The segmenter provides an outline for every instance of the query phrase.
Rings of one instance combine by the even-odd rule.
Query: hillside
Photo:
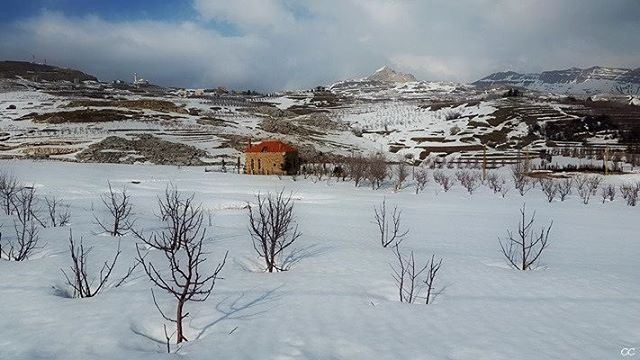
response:
[[[640,69],[628,69],[601,67],[596,66],[587,69],[575,68],[560,70],[547,71],[540,73],[523,74],[511,71],[494,73],[472,84],[482,88],[498,86],[506,86],[519,87],[537,91],[560,94],[583,95],[608,94],[625,95],[635,95],[640,94]]]
[[[97,81],[96,77],[78,70],[62,68],[54,66],[47,65],[28,62],[16,61],[0,61],[0,79],[16,79],[21,78],[36,81],[76,81]]]

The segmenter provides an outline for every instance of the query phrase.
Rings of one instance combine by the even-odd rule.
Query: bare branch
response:
[[[409,231],[401,229],[401,213],[395,205],[390,219],[388,215],[386,204],[386,199],[384,199],[380,207],[374,207],[374,219],[379,231],[381,245],[385,248],[392,244],[397,245],[401,243],[405,238]]]
[[[526,207],[524,204],[520,211],[521,217],[516,235],[509,231],[506,239],[499,239],[501,251],[511,266],[519,270],[528,270],[538,262],[542,254],[549,244],[549,236],[553,223],[552,221],[547,228],[542,229],[538,234],[533,227],[535,220],[535,212],[528,220],[526,214]]]
[[[121,253],[119,244],[113,259],[109,262],[105,261],[98,275],[92,278],[88,273],[88,256],[92,249],[91,247],[85,250],[82,237],[78,244],[74,241],[71,229],[69,231],[69,246],[71,261],[70,272],[68,273],[61,269],[67,284],[72,290],[71,296],[75,298],[86,298],[93,297],[102,291],[106,286]],[[131,268],[125,277],[117,282],[116,287],[120,285],[133,271]],[[97,282],[97,286],[93,284]]]
[[[290,251],[289,249],[302,234],[298,230],[293,211],[294,207],[291,194],[285,197],[284,190],[276,195],[269,194],[265,197],[261,195],[257,195],[257,207],[253,207],[249,206],[249,231],[251,236],[254,249],[260,258],[264,259],[266,268],[268,272],[289,270],[284,260],[288,257],[285,253]]]
[[[131,198],[127,191],[126,186],[123,186],[122,190],[119,192],[114,191],[110,182],[108,182],[109,191],[100,197],[103,204],[108,211],[109,214],[106,220],[102,220],[94,215],[94,218],[98,226],[104,231],[108,233],[112,236],[122,236],[131,229],[135,221],[133,218],[133,206],[130,202]]]

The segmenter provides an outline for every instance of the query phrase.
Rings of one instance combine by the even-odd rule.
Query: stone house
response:
[[[262,175],[292,175],[298,173],[300,166],[300,162],[297,150],[293,147],[280,141],[274,140],[270,140],[248,145],[245,151],[245,171],[247,174]]]

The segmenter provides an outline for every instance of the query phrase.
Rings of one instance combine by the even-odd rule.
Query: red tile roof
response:
[[[280,141],[274,140],[270,140],[268,141],[264,141],[248,146],[245,151],[249,153],[271,152],[275,153],[279,153],[283,152],[287,153],[297,151],[294,147]]]

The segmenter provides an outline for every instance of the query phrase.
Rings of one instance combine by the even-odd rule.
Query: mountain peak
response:
[[[413,82],[417,81],[415,77],[411,74],[398,72],[390,67],[385,65],[367,78],[367,80],[374,81],[389,83],[398,83]]]

